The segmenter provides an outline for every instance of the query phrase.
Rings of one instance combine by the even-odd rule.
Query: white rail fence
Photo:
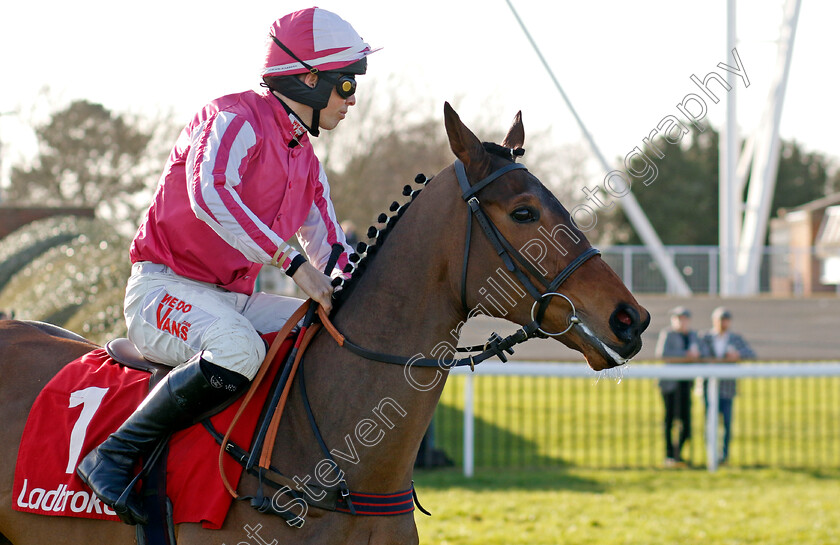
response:
[[[660,379],[690,380],[699,378],[708,380],[708,393],[709,399],[705,433],[707,468],[710,472],[716,471],[718,466],[718,436],[717,432],[719,391],[718,386],[720,379],[767,379],[821,377],[840,377],[840,362],[776,362],[770,363],[718,364],[652,364],[634,365],[621,373],[604,377],[618,377],[622,380]],[[485,362],[475,372],[482,376],[504,376],[586,378],[599,379],[598,375],[583,363],[547,363],[523,361],[505,363]],[[452,370],[452,375],[466,375],[463,384],[463,471],[465,476],[473,476],[475,468],[475,403],[474,376],[467,367]]]

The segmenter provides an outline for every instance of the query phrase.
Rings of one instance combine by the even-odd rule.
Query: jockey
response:
[[[161,438],[214,412],[243,392],[256,374],[267,350],[258,332],[278,331],[303,301],[254,291],[256,277],[264,264],[281,268],[307,295],[330,311],[332,285],[323,271],[334,243],[345,247],[332,274],[340,274],[351,251],[336,217],[325,174],[308,138],[336,127],[355,103],[356,76],[366,72],[367,55],[374,52],[347,22],[328,10],[310,8],[284,16],[271,25],[262,77],[264,90],[227,95],[207,104],[182,131],[169,157],[152,202],[131,246],[132,273],[126,288],[125,311],[129,338],[146,358],[175,367],[119,429],[83,459],[76,471],[84,482],[128,524],[145,523],[146,517],[136,495],[128,490],[138,459],[151,453]],[[296,234],[306,258],[289,245]]]

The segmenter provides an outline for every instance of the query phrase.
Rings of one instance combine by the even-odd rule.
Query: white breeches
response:
[[[219,287],[178,276],[165,266],[148,263],[137,263],[132,268],[132,274],[127,284],[124,311],[128,329],[128,337],[147,359],[176,367],[200,352],[203,359],[252,379],[256,374],[265,356],[265,345],[258,332],[265,333],[279,330],[302,303],[300,299],[259,292],[252,295],[230,292]]]

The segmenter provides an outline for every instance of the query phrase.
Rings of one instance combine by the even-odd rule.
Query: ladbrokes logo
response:
[[[37,488],[28,489],[29,484],[28,479],[24,479],[23,488],[17,499],[17,506],[21,508],[44,512],[44,514],[66,514],[68,510],[73,513],[89,513],[116,515],[115,511],[100,501],[94,494],[84,491],[76,491],[69,489],[67,484],[62,484],[53,490],[47,491],[43,488]]]
[[[157,307],[156,314],[156,324],[159,329],[176,336],[186,341],[191,323],[185,319],[192,309],[192,305],[178,299],[165,292]]]

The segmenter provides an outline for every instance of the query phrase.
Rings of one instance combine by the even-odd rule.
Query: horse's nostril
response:
[[[616,313],[616,317],[617,321],[626,326],[632,325],[633,321],[632,317],[625,311],[621,310]]]
[[[643,322],[640,309],[629,304],[620,302],[610,316],[609,321],[610,328],[615,337],[621,344],[614,347],[617,353],[624,358],[630,358],[636,355],[641,347],[641,334],[647,325],[649,319],[649,315]]]
[[[638,330],[640,321],[638,312],[632,307],[626,304],[619,304],[615,311],[611,314],[610,321],[611,329],[618,338],[626,342],[631,342],[638,336],[639,332]]]

